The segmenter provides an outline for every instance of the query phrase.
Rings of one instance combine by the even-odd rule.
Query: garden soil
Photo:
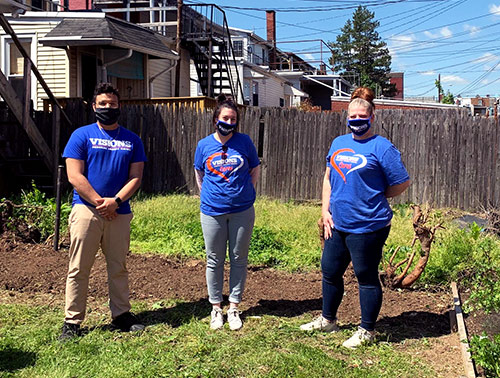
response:
[[[452,296],[449,290],[437,291],[425,291],[413,290],[395,291],[384,288],[384,300],[377,327],[381,340],[391,342],[396,349],[412,353],[433,367],[440,377],[457,377],[463,375],[463,366],[458,335],[450,331],[449,311],[452,307]],[[63,306],[65,282],[68,263],[68,252],[65,248],[57,252],[47,245],[26,243],[4,234],[0,239],[0,300],[23,303],[47,303],[48,297],[53,305]],[[268,314],[283,317],[294,317],[307,314],[306,320],[321,313],[321,274],[317,272],[291,274],[264,267],[249,267],[244,301],[241,306],[243,318]],[[160,256],[130,254],[128,260],[131,299],[152,302],[175,298],[208,306],[206,300],[205,261],[172,259]],[[359,323],[360,315],[356,280],[350,268],[345,275],[345,295],[338,314],[340,326],[352,326]],[[89,288],[89,304],[103,302],[107,296],[107,283],[104,257],[99,253],[92,271]],[[421,339],[426,339],[428,348],[422,348]]]

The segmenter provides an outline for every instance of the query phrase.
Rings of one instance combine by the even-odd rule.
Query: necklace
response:
[[[118,126],[118,130],[115,136],[113,137],[106,132],[105,133],[102,127],[98,125],[99,130],[100,130],[103,135],[111,140],[117,140],[115,139],[119,136],[121,128],[122,127]],[[113,131],[115,130],[111,130],[109,131]]]

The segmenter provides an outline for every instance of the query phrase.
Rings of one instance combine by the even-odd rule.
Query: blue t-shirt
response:
[[[102,197],[114,197],[125,184],[129,178],[129,170],[131,163],[143,162],[147,160],[142,142],[137,135],[121,126],[115,130],[107,131],[99,127],[96,122],[79,128],[73,132],[63,152],[63,157],[81,160],[85,161],[84,175],[97,193]],[[128,199],[120,205],[116,211],[120,214],[127,214],[131,212]],[[79,196],[78,192],[74,189],[73,204],[83,204],[94,207]]]
[[[352,233],[364,233],[376,231],[388,225],[392,217],[392,211],[384,193],[387,187],[403,183],[409,180],[409,176],[401,160],[400,152],[386,139],[378,135],[362,140],[355,140],[350,133],[336,138],[332,143],[327,158],[327,165],[330,169],[330,183],[331,187],[330,208],[335,228],[341,231]]]
[[[244,211],[253,205],[256,195],[249,171],[258,166],[260,162],[254,145],[248,135],[237,132],[223,145],[215,139],[214,133],[199,141],[195,154],[194,165],[195,169],[204,172],[203,182],[201,192],[201,201],[200,209],[203,214],[213,216]]]

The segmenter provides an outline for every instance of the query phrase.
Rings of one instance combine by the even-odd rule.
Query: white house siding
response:
[[[69,65],[69,60],[66,51],[63,49],[38,45],[38,68],[42,76],[55,97],[69,97],[69,78],[70,74]],[[34,101],[37,105],[37,109],[41,109],[43,105],[43,99],[48,97],[39,82],[37,85],[36,98]],[[42,35],[39,38],[43,37],[48,31]]]
[[[284,92],[284,85],[282,81],[268,77],[268,78],[261,80],[259,84],[259,106],[280,107],[280,98],[284,100],[285,97]]]
[[[31,57],[55,97],[69,97],[69,59],[64,49],[43,46],[37,41],[57,26],[60,20],[23,19],[22,17],[18,20],[14,20],[10,19],[9,21],[19,38],[32,36],[32,53]],[[33,88],[32,98],[35,109],[39,110],[43,109],[43,99],[47,97],[41,85],[38,83]],[[5,33],[2,28],[0,32],[3,41],[10,36],[5,37]],[[32,74],[32,83],[38,82],[33,74]],[[0,59],[4,60],[3,55]]]
[[[242,100],[240,91],[241,92],[238,86],[237,87],[238,75],[240,79],[240,84],[243,85],[242,80],[243,76],[239,65],[235,67],[235,66],[231,61],[230,68],[230,73],[233,83],[235,87],[235,91],[236,101],[240,103],[243,103],[243,98]],[[224,89],[225,94],[226,93],[231,93],[229,89]]]
[[[172,74],[175,74],[175,68],[174,68],[168,72],[165,72],[159,75],[152,83],[152,97],[169,97],[173,96],[172,87]],[[164,59],[149,59],[149,77],[151,78],[172,65],[172,61]]]
[[[193,61],[190,61],[190,96],[192,97],[201,96],[202,94],[200,87],[197,81],[198,81],[198,76],[195,65]]]

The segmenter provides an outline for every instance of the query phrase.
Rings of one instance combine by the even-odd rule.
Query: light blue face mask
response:
[[[347,121],[347,125],[353,133],[357,136],[361,136],[363,135],[370,129],[371,125],[371,118],[367,118],[365,119],[348,119]]]
[[[235,129],[237,125],[238,124],[231,124],[218,120],[216,124],[217,129],[221,135],[226,136],[233,132]]]

